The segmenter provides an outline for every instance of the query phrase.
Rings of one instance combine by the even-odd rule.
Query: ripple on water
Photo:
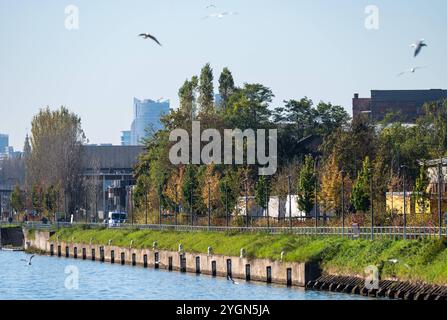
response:
[[[252,299],[257,300],[341,300],[364,299],[360,296],[312,291],[305,291],[301,289],[241,281],[239,285],[235,285],[223,278],[214,278],[203,275],[187,274],[113,264],[44,256],[36,256],[31,267],[21,260],[30,256],[22,252],[0,252],[0,266],[4,266],[0,275],[0,298],[5,299],[56,299],[73,300],[80,299],[95,300],[112,299],[121,300],[134,299],[138,300],[149,299],[153,300],[164,299],[188,300],[192,299],[203,300],[207,299],[234,300]],[[79,272],[79,286],[77,290],[70,290],[66,288],[65,284],[69,275],[65,273],[66,266],[75,266]]]

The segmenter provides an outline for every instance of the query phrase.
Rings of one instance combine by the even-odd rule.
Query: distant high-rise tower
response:
[[[0,155],[2,155],[6,156],[8,154],[9,150],[8,151],[9,143],[9,136],[6,134],[0,134]]]
[[[123,146],[127,146],[132,145],[131,142],[131,131],[122,131],[121,140],[121,145]]]
[[[162,129],[162,125],[159,119],[164,115],[168,114],[170,109],[170,105],[169,101],[154,101],[149,99],[144,101],[134,98],[134,119],[132,123],[131,128],[130,141],[131,145],[141,145],[144,138],[152,134],[161,129]]]

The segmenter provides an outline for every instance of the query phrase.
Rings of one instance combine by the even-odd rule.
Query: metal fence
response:
[[[344,227],[243,227],[207,226],[175,225],[153,224],[125,224],[114,226],[110,226],[100,223],[53,223],[28,222],[21,224],[25,228],[51,231],[55,231],[61,228],[67,228],[76,227],[90,229],[122,229],[145,230],[170,231],[187,232],[217,232],[242,233],[290,234],[298,236],[316,237],[343,237],[351,239],[387,239],[391,240],[408,239],[424,239],[444,237],[447,236],[447,227],[429,227],[374,227],[373,230],[369,227],[360,227],[354,226]],[[0,223],[0,226],[4,224]]]

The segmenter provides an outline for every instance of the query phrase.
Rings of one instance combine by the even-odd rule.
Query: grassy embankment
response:
[[[196,233],[184,232],[136,230],[83,230],[79,228],[69,228],[58,231],[60,240],[69,241],[73,240],[79,243],[89,243],[90,239],[96,244],[107,244],[110,238],[113,245],[127,247],[132,240],[135,248],[152,248],[153,241],[157,241],[159,249],[178,251],[178,244],[182,243],[185,251],[189,252],[206,253],[208,246],[212,247],[215,254],[239,256],[240,249],[244,248],[248,257],[255,258],[267,258],[279,260],[281,252],[285,251],[285,260],[298,262],[319,261],[324,271],[333,274],[356,275],[363,275],[364,269],[370,265],[377,265],[381,271],[382,278],[397,278],[401,280],[424,282],[435,284],[447,284],[447,241],[436,240],[412,241],[406,241],[378,240],[373,242],[365,240],[350,240],[330,237],[320,238],[301,237],[290,235],[247,234],[215,233],[200,232]],[[396,259],[397,263],[389,262]]]

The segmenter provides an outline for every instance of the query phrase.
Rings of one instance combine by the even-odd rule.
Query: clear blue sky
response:
[[[0,0],[0,132],[9,134],[12,146],[21,150],[32,116],[43,106],[57,107],[63,104],[81,116],[84,129],[91,143],[119,143],[120,131],[129,129],[132,118],[132,97],[157,99],[162,97],[171,99],[172,108],[178,105],[177,90],[185,79],[198,72],[207,61],[211,63],[217,79],[222,68],[228,66],[233,72],[236,83],[259,82],[271,87],[276,96],[275,105],[283,100],[308,96],[316,102],[322,100],[342,105],[351,113],[351,99],[355,91],[366,97],[371,89],[422,89],[447,87],[447,40],[445,33],[447,29],[447,2],[443,0],[370,0],[133,0],[39,0]],[[374,3],[380,10],[380,30],[370,31],[364,28],[365,7]],[[80,29],[72,32],[65,29],[65,7],[71,4],[78,6],[80,11]],[[409,44],[424,37],[429,45],[417,59],[413,59]],[[236,11],[240,14],[222,19],[202,19],[206,14],[220,11]],[[158,37],[163,47],[136,37],[141,32],[150,32]],[[415,75],[395,76],[400,72],[413,66],[429,66]],[[219,9],[204,9],[211,3],[215,4]]]

